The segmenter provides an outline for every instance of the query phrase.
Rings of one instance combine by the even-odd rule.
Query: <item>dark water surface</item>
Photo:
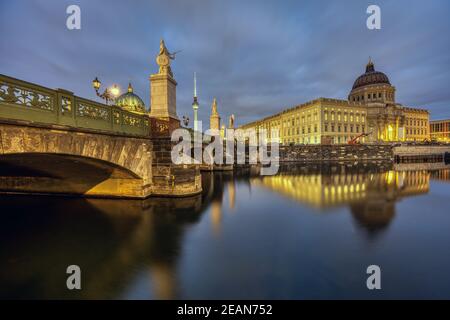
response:
[[[251,172],[203,174],[204,192],[201,196],[183,199],[113,200],[0,195],[1,220],[0,235],[0,298],[172,299],[261,298],[450,298],[450,171],[412,164],[389,168],[382,166],[310,166],[306,169],[300,166],[285,168],[275,177],[262,177]],[[82,272],[82,291],[66,290],[66,267],[73,264],[80,265]],[[381,291],[369,291],[366,286],[366,267],[373,264],[381,266]]]

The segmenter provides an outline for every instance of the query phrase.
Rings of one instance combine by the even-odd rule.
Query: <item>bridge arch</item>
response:
[[[0,171],[0,190],[16,192],[63,193],[98,196],[143,198],[150,195],[152,182],[151,163],[151,157],[152,143],[147,139],[116,135],[69,131],[64,129],[32,126],[24,126],[0,124],[0,165],[6,169]]]

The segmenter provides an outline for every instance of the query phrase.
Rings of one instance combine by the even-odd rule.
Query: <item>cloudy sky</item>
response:
[[[182,50],[172,66],[178,85],[177,114],[192,116],[193,71],[197,72],[201,120],[208,121],[213,96],[217,98],[222,119],[234,113],[238,125],[320,97],[346,98],[355,78],[363,73],[369,56],[373,58],[376,69],[385,72],[397,89],[397,101],[405,105],[429,108],[432,119],[450,118],[450,0],[412,1],[381,1],[349,0],[345,1],[219,0],[94,0],[79,1],[51,0],[0,0],[0,73],[53,88],[63,88],[73,91],[79,96],[96,99],[91,82],[96,75],[106,86],[117,82],[124,90],[130,80],[138,93],[149,106],[149,75],[157,71],[155,57],[159,48],[159,39],[164,38],[170,51]],[[366,10],[369,4],[379,4],[382,15],[382,30],[374,31],[366,29]],[[67,30],[66,25],[66,7],[75,3],[81,7],[81,30]]]

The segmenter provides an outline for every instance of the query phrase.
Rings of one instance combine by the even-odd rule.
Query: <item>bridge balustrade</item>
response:
[[[43,124],[64,126],[79,129],[87,129],[94,131],[134,136],[150,136],[150,123],[148,114],[140,114],[126,111],[116,106],[110,106],[76,96],[72,92],[62,89],[55,90],[0,74],[0,120],[17,120],[35,124]]]

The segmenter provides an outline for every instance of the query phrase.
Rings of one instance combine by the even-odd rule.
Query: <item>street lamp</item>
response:
[[[106,104],[107,104],[111,101],[112,101],[120,94],[120,90],[117,85],[115,83],[111,89],[106,88],[103,93],[99,93],[99,90],[101,86],[101,82],[97,77],[92,81],[92,85],[96,92],[97,96],[105,100]]]

